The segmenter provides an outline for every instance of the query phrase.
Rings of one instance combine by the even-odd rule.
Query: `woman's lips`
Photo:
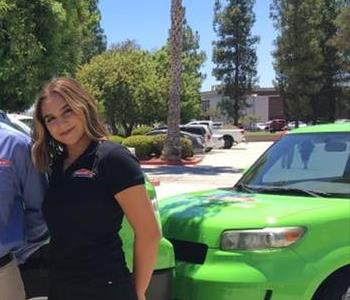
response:
[[[60,134],[62,136],[64,136],[70,133],[74,128],[74,127],[71,128],[65,131]]]

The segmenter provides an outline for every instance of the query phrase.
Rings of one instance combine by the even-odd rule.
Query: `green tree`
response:
[[[82,63],[84,64],[88,62],[92,57],[101,53],[106,50],[107,43],[105,34],[100,24],[101,18],[101,14],[98,8],[98,0],[89,0],[85,2],[86,8],[82,11],[86,14],[81,16],[85,19],[83,30],[83,39],[82,44],[83,54]]]
[[[276,85],[285,101],[285,108],[290,119],[297,120],[307,119],[311,113],[311,102],[318,94],[321,88],[321,83],[319,79],[322,74],[322,69],[323,57],[320,42],[322,32],[320,28],[320,20],[319,13],[321,10],[322,1],[318,0],[274,0],[271,6],[271,16],[274,21],[275,28],[278,30],[279,34],[276,40],[276,49],[273,54],[275,60],[274,65],[276,72]]]
[[[342,7],[341,11],[337,17],[336,22],[337,30],[335,35],[332,41],[333,45],[338,49],[339,59],[343,68],[343,71],[349,74],[350,72],[350,3],[346,6]]]
[[[125,42],[114,46],[110,50],[92,58],[88,64],[83,65],[77,74],[78,80],[82,82],[92,94],[104,107],[105,117],[112,130],[113,134],[117,134],[117,125],[121,125],[126,135],[129,136],[136,125],[147,124],[152,125],[154,121],[159,121],[164,113],[165,107],[163,100],[163,79],[157,74],[156,65],[151,55],[129,40]]]
[[[320,18],[320,23],[319,27],[321,32],[319,44],[320,44],[321,52],[323,58],[321,66],[321,75],[318,81],[321,85],[320,92],[316,95],[312,97],[311,104],[313,113],[312,115],[314,123],[319,118],[325,119],[330,121],[334,121],[336,112],[336,107],[338,102],[341,101],[341,87],[339,84],[339,77],[342,67],[337,58],[338,54],[337,48],[333,45],[332,40],[336,34],[337,28],[335,21],[340,11],[339,0],[322,0],[320,8],[321,10],[318,15]]]
[[[343,96],[338,103],[338,111],[344,112],[350,115],[350,50],[350,2],[348,2],[347,5],[343,6],[335,22],[336,22],[337,30],[331,41],[332,45],[334,45],[338,51],[337,52],[337,60],[341,68],[338,79],[342,88]]]
[[[228,116],[234,120],[234,124],[237,125],[239,121],[241,110],[247,107],[246,96],[250,94],[256,81],[256,69],[257,59],[255,46],[259,39],[251,33],[255,18],[253,11],[254,0],[230,0],[224,1],[216,0],[214,10],[214,30],[218,36],[218,40],[214,42],[213,61],[216,65],[213,71],[213,73],[217,80],[221,81],[219,92],[223,95],[221,106]]]
[[[43,82],[55,76],[65,74],[74,74],[78,66],[83,60],[84,52],[88,47],[84,41],[93,16],[90,12],[88,4],[85,0],[45,0],[37,1],[15,0],[0,0],[0,104],[1,108],[8,110],[23,110],[32,104]]]
[[[168,120],[167,118],[168,130],[166,140],[162,152],[162,157],[167,160],[179,161],[181,158],[180,131],[179,129],[180,117],[181,80],[181,72],[182,66],[181,59],[183,43],[182,32],[183,19],[184,15],[184,10],[182,6],[182,0],[171,0],[171,31],[170,38],[171,40],[170,45],[171,49],[170,62],[170,91],[168,109]]]

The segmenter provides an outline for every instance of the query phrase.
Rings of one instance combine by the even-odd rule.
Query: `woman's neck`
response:
[[[67,157],[70,161],[74,160],[82,154],[91,142],[91,139],[86,135],[85,135],[81,137],[77,143],[70,145],[66,145],[67,153],[68,153],[68,157]]]

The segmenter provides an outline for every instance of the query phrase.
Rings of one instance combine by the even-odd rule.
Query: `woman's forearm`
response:
[[[135,236],[134,249],[134,265],[133,269],[135,284],[136,291],[139,296],[144,295],[150,282],[151,278],[156,262],[157,255],[160,236],[155,234],[154,236]]]

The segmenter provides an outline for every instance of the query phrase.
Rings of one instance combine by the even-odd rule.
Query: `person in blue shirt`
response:
[[[14,130],[10,130],[4,126],[0,126],[0,300],[25,300],[25,293],[23,284],[18,267],[18,264],[24,263],[27,258],[38,249],[48,238],[48,231],[41,212],[41,208],[46,182],[44,175],[38,172],[33,166],[30,155],[30,149],[31,145],[30,138]]]

